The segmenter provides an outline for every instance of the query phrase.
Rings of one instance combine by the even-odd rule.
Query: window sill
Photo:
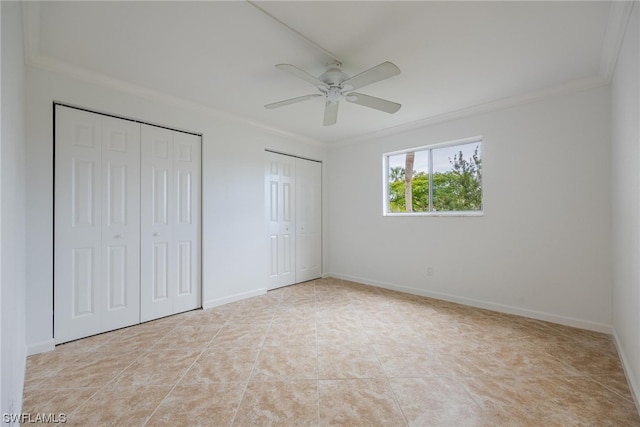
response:
[[[460,211],[455,212],[423,212],[401,213],[383,213],[383,216],[388,217],[480,217],[484,216],[483,211],[470,211],[466,212]]]

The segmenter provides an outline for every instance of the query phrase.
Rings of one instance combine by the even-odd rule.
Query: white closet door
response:
[[[56,105],[55,152],[54,290],[55,302],[54,334],[57,344],[139,322],[139,278],[138,274],[139,204],[138,190],[139,176],[139,126],[133,123]]]
[[[266,210],[268,233],[268,249],[269,253],[268,260],[268,288],[272,289],[296,283],[295,276],[295,171],[295,158],[278,154],[267,152],[266,172]]]
[[[91,113],[67,108],[56,108],[55,145],[55,158],[54,255],[54,291],[55,311],[54,334],[57,344],[101,332],[99,300],[98,294],[102,286],[101,245],[101,195],[102,191],[101,148],[101,118]]]
[[[142,124],[141,178],[141,321],[146,321],[193,309],[201,306],[200,263],[200,137]]]
[[[201,306],[201,245],[200,230],[201,137],[56,105],[55,135],[54,282],[54,334],[57,344],[196,308]]]
[[[173,314],[173,305],[171,296],[176,293],[176,263],[175,248],[173,244],[173,217],[175,213],[171,203],[175,196],[173,169],[173,131],[153,126],[142,125],[141,140],[141,322]]]
[[[104,284],[99,293],[100,298],[104,303],[105,310],[102,316],[102,331],[113,330],[140,322],[139,298],[140,294],[140,137],[140,127],[138,123],[104,116],[102,120],[102,231],[102,267]]]
[[[172,205],[176,210],[174,217],[175,219],[173,227],[176,262],[176,292],[173,307],[174,313],[195,309],[201,306],[201,290],[200,279],[201,275],[200,236],[200,204],[201,140],[199,136],[178,132],[174,132],[174,156],[175,200]]]
[[[303,159],[296,159],[296,189],[295,193],[296,207],[296,283],[303,282],[321,277],[322,246],[321,237],[321,179],[321,163]]]

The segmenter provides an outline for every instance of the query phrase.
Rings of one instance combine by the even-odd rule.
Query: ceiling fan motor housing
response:
[[[346,80],[351,76],[349,76],[341,70],[341,63],[336,61],[332,61],[327,64],[327,70],[318,78],[323,82],[332,87],[336,86],[338,87]]]

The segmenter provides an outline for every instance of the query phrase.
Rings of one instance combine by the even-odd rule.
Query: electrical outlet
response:
[[[433,276],[433,269],[432,267],[428,267],[427,270],[427,276]]]

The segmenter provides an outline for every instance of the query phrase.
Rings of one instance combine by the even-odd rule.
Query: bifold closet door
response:
[[[197,308],[201,306],[200,285],[200,172],[201,140],[198,136],[142,124],[141,138],[141,321],[146,321]]]
[[[321,199],[321,163],[303,159],[296,159],[296,184],[295,188],[296,224],[296,283],[303,282],[321,277],[321,227],[322,210]]]
[[[139,289],[140,129],[137,123],[57,105],[56,110],[55,133],[54,240],[54,334],[57,344],[106,331],[128,326],[139,322]]]
[[[265,188],[266,198],[266,210],[268,233],[268,288],[272,289],[321,277],[321,163],[279,154],[267,152]]]
[[[266,213],[267,217],[269,262],[268,288],[272,289],[296,283],[295,278],[295,170],[295,158],[278,154],[267,152],[266,172]]]
[[[201,140],[198,136],[63,106],[55,105],[54,236],[54,336],[57,344],[196,308],[201,306],[200,178],[201,172]]]

